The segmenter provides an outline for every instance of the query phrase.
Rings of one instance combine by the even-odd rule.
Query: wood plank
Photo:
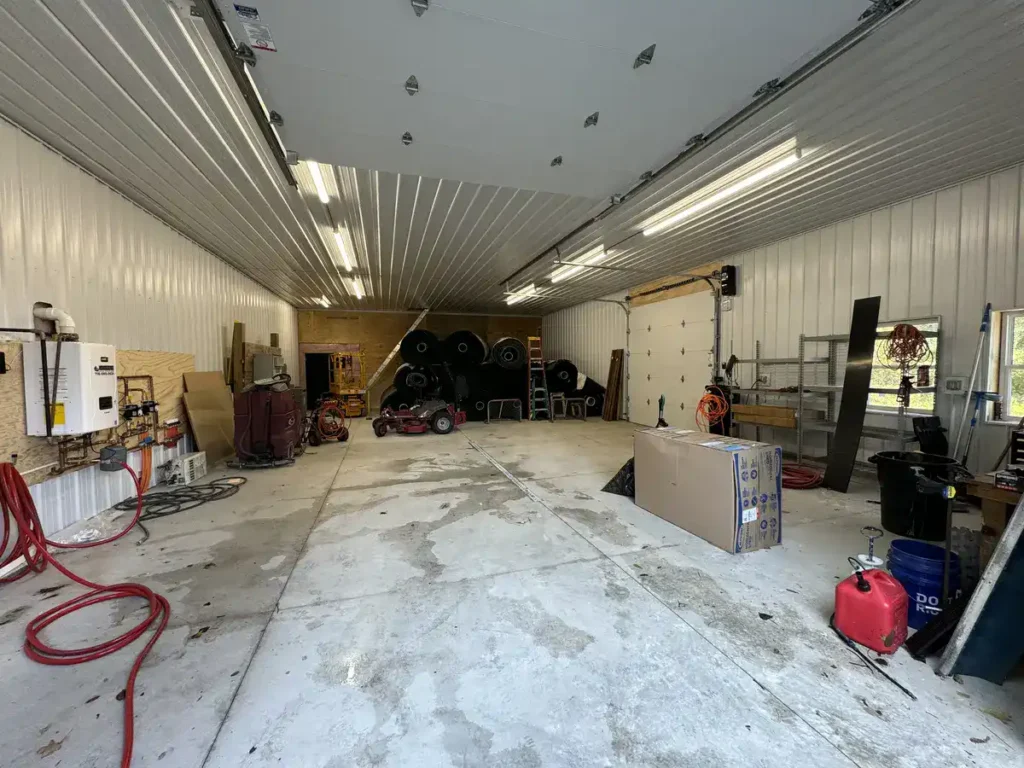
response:
[[[642,284],[630,289],[627,299],[632,307],[637,307],[655,303],[690,294],[711,290],[711,286],[706,281],[702,280],[662,290],[658,290],[688,279],[684,276],[675,275],[661,278]],[[696,267],[688,271],[689,274],[706,275],[722,268],[724,262],[714,262]],[[651,291],[659,291],[656,293],[648,293]]]
[[[218,371],[193,371],[184,373],[184,387],[185,391],[193,391],[201,389],[214,388],[222,388],[225,384],[223,373]]]
[[[233,327],[231,353],[230,379],[232,391],[236,392],[240,392],[244,385],[244,355],[245,333],[245,324],[240,322],[235,322]]]
[[[606,421],[614,421],[619,419],[621,414],[621,402],[624,350],[616,349],[611,352],[608,378],[602,415],[602,419]]]
[[[797,424],[796,413],[795,409],[782,406],[760,405],[743,405],[737,404],[731,406],[734,421],[742,423],[795,429]]]

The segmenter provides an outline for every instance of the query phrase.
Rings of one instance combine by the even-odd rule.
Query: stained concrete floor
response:
[[[70,568],[101,583],[140,580],[165,595],[173,606],[170,626],[141,671],[136,702],[135,766],[338,768],[380,766],[437,768],[595,766],[1021,766],[1024,684],[942,679],[901,650],[888,669],[919,696],[914,702],[862,665],[827,629],[835,580],[848,572],[845,556],[863,550],[859,527],[878,521],[877,488],[865,481],[846,496],[826,491],[786,492],[782,547],[732,556],[600,489],[633,450],[630,424],[589,422],[469,424],[453,436],[373,436],[361,421],[348,444],[323,445],[289,468],[251,473],[237,496],[150,524],[151,538],[142,545],[134,534],[111,546],[60,555]],[[0,765],[88,767],[117,765],[121,735],[121,690],[136,647],[97,662],[66,668],[36,666],[20,650],[28,619],[79,590],[52,569],[0,589],[0,670],[8,696],[0,704]],[[59,644],[87,644],[138,618],[132,607],[104,605],[64,619],[52,639]],[[85,526],[116,524],[103,518]]]

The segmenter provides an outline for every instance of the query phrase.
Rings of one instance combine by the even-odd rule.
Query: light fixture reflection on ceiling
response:
[[[353,270],[353,266],[349,257],[346,247],[343,234],[340,230],[334,230],[334,236],[342,261],[346,271],[350,272]]]
[[[806,152],[796,148],[796,140],[792,139],[745,164],[692,194],[646,221],[642,225],[644,236],[650,236],[658,234],[674,227],[695,215],[756,186],[778,175],[798,162]]]
[[[317,304],[325,308],[330,308],[331,304],[329,300],[325,295],[320,297],[311,299],[311,303]]]
[[[360,301],[365,295],[361,281],[359,278],[353,278],[350,280],[351,288],[351,292],[354,298]]]
[[[310,172],[320,200],[323,204],[328,204],[330,200],[318,163],[311,161],[307,161],[307,166]]]
[[[582,256],[570,262],[564,262],[550,274],[550,279],[553,284],[567,279],[583,271],[587,267],[598,263],[606,259],[608,255],[603,246],[599,246],[582,255]]]
[[[537,293],[535,284],[530,284],[522,288],[509,294],[506,298],[507,305],[513,305],[529,298],[537,296]]]

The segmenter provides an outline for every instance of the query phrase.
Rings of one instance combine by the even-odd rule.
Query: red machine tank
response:
[[[881,654],[893,654],[907,638],[908,606],[908,596],[903,586],[889,574],[879,569],[859,570],[835,586],[835,627],[848,638]]]

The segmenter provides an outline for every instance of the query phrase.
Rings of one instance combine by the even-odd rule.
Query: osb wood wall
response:
[[[48,445],[45,438],[26,436],[26,432],[22,344],[15,342],[0,343],[0,351],[5,353],[8,371],[0,376],[0,461],[10,461],[13,454],[17,454],[17,467],[24,471],[57,461],[58,455],[57,447]],[[195,369],[194,356],[190,354],[133,350],[117,350],[117,376],[152,375],[155,397],[159,405],[160,422],[175,418],[181,419],[181,431],[188,431],[182,403],[183,383],[182,373]],[[29,484],[42,482],[50,476],[47,472],[33,472],[25,478]],[[144,388],[145,382],[131,382],[131,386]]]
[[[298,340],[300,344],[359,344],[369,378],[403,336],[416,317],[415,313],[339,312],[326,311],[298,311]],[[431,331],[442,338],[453,331],[466,329],[471,330],[491,344],[501,338],[509,336],[519,338],[525,343],[527,336],[541,334],[541,317],[430,314],[429,312],[419,327]],[[369,394],[369,406],[374,409],[378,407],[381,394],[391,383],[396,369],[402,362],[397,355]],[[304,380],[304,365],[300,374]]]

